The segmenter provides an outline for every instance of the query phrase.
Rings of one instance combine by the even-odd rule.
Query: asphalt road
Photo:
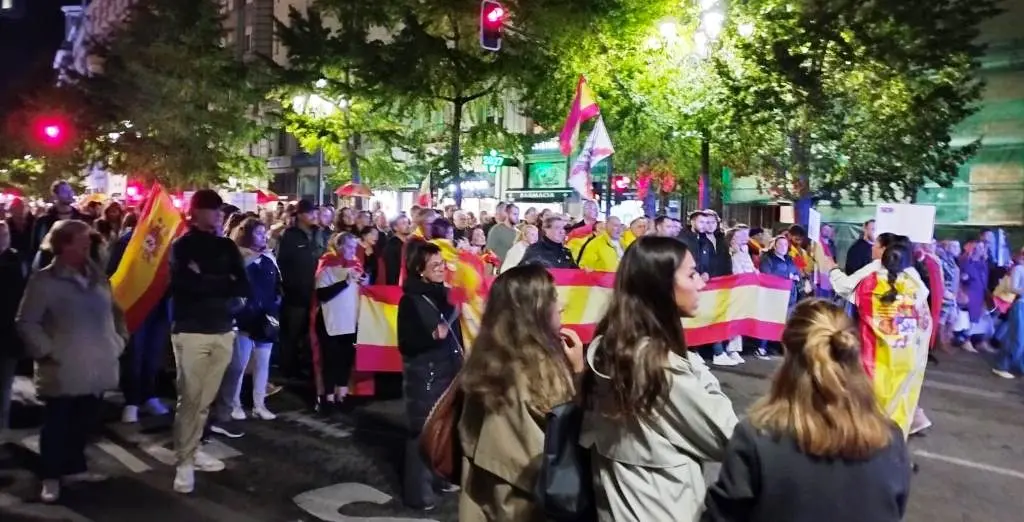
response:
[[[245,438],[215,441],[207,450],[224,458],[228,467],[223,472],[197,475],[197,491],[188,497],[171,492],[173,472],[169,451],[169,419],[148,419],[139,427],[107,422],[100,440],[88,448],[92,469],[111,475],[109,481],[66,488],[59,506],[43,506],[36,501],[37,485],[32,473],[36,465],[38,407],[26,396],[16,416],[15,429],[0,448],[0,519],[4,522],[41,521],[100,522],[290,522],[294,521],[373,522],[424,520],[456,521],[456,495],[448,495],[435,511],[424,513],[406,509],[395,499],[400,487],[402,406],[399,400],[380,400],[360,405],[350,412],[323,419],[305,412],[296,397],[284,393],[270,399],[271,408],[282,413],[277,421],[247,421]],[[908,522],[1010,522],[1024,520],[1024,382],[999,380],[989,373],[987,364],[975,355],[947,356],[928,372],[922,403],[935,425],[925,436],[912,438],[910,448],[921,471],[914,477]],[[766,388],[775,362],[751,361],[742,366],[716,371],[740,413]],[[116,397],[109,406],[110,419],[117,419]]]

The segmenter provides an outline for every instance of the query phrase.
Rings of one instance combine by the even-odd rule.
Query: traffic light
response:
[[[61,120],[53,118],[42,118],[36,122],[34,130],[37,138],[40,143],[48,147],[58,147],[62,145],[67,141],[68,129],[67,125]]]
[[[630,181],[631,181],[629,177],[621,175],[616,175],[612,177],[612,187],[615,203],[621,203],[624,199],[624,193],[629,187]]]
[[[480,43],[483,48],[492,51],[497,51],[501,49],[502,39],[502,29],[507,16],[507,12],[500,2],[492,0],[481,0],[480,25]]]

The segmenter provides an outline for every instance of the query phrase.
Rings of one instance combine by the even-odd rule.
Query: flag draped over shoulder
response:
[[[591,171],[598,163],[614,154],[614,149],[603,121],[603,117],[598,116],[594,126],[589,135],[580,153],[573,164],[568,180],[568,184],[585,199],[594,199]]]
[[[432,206],[431,181],[431,176],[429,172],[421,183],[418,191],[416,203],[418,206],[426,208]]]
[[[585,78],[581,75],[578,81],[574,97],[560,135],[560,150],[563,156],[570,156],[576,145],[581,124],[599,114],[599,109],[592,91],[587,84]]]
[[[754,273],[712,279],[701,293],[697,316],[683,320],[687,344],[692,347],[728,340],[738,335],[770,340],[780,339],[786,318],[791,282],[779,277]],[[372,286],[363,288],[358,318],[356,373],[364,376],[377,372],[397,372],[402,370],[401,357],[397,349],[397,305],[403,291],[396,286]],[[589,342],[612,297],[615,273],[553,269],[553,274],[563,308],[562,325],[578,333],[584,342]],[[462,305],[462,323],[467,347],[478,330],[490,282],[470,260],[474,255],[445,246],[442,251],[449,266],[449,280],[453,304]],[[353,393],[372,394],[372,386],[358,386]]]
[[[164,295],[169,283],[169,271],[168,258],[172,241],[182,232],[185,222],[164,187],[156,183],[147,197],[146,203],[116,271],[110,279],[115,301],[124,312],[129,331],[134,332]]]

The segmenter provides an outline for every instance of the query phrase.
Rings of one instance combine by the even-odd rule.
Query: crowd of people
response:
[[[188,228],[170,247],[168,290],[130,335],[109,287],[140,217],[116,202],[76,208],[71,185],[54,183],[52,206],[31,213],[19,199],[6,207],[0,231],[0,430],[9,416],[11,382],[20,362],[31,359],[46,406],[40,440],[42,500],[57,501],[62,481],[102,479],[87,471],[84,448],[96,424],[103,393],[118,388],[124,393],[123,423],[170,413],[157,388],[169,344],[177,370],[173,439],[177,464],[172,488],[181,493],[195,490],[195,471],[218,472],[225,464],[201,450],[210,436],[244,437],[241,421],[276,419],[265,399],[288,385],[312,390],[315,409],[329,415],[345,401],[354,361],[360,286],[400,285],[397,326],[408,430],[402,498],[410,508],[430,510],[442,493],[460,491],[460,520],[543,520],[546,514],[533,496],[547,413],[560,404],[580,399],[587,405],[581,441],[592,457],[597,520],[900,520],[906,505],[910,473],[904,438],[930,424],[911,398],[911,416],[875,396],[870,383],[886,370],[862,357],[863,346],[923,346],[924,350],[906,350],[909,387],[919,386],[931,346],[998,352],[995,375],[1012,379],[1024,366],[1024,251],[1003,267],[995,233],[987,229],[962,247],[954,239],[918,245],[901,236],[875,233],[871,220],[838,267],[833,227],[823,224],[816,242],[798,225],[775,231],[723,222],[713,210],[695,210],[684,222],[669,216],[600,219],[597,203],[585,200],[579,218],[499,202],[493,214],[415,207],[398,215],[299,201],[248,213],[226,204],[215,191],[197,190],[188,205]],[[680,318],[696,313],[699,292],[710,278],[758,272],[792,280],[789,320],[780,342],[737,338],[709,346],[685,346]],[[616,272],[613,298],[588,347],[560,325],[560,304],[548,268]],[[458,427],[465,465],[458,485],[439,479],[418,451],[419,434],[438,400],[454,383],[466,396]],[[449,301],[442,243],[478,256],[493,282],[477,338],[467,346],[458,308]],[[707,367],[743,364],[746,357],[783,359],[767,394],[742,422]],[[707,488],[700,469],[707,460],[725,463],[717,482]],[[243,379],[252,368],[252,397],[242,399]],[[866,494],[851,498],[841,484],[861,484]],[[1002,296],[1009,306],[993,307],[993,296]],[[801,488],[779,488],[797,480]]]

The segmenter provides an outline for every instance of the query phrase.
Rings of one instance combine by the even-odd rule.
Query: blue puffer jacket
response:
[[[241,251],[250,285],[250,294],[247,299],[244,307],[236,319],[239,330],[245,333],[256,342],[273,342],[278,340],[262,334],[265,317],[269,316],[279,320],[280,316],[281,292],[281,278],[280,271],[274,258],[268,253],[260,254],[242,247]]]
[[[792,258],[788,255],[780,257],[773,251],[768,251],[762,255],[760,263],[760,271],[765,274],[774,275],[792,281],[793,285],[791,288],[789,305],[791,308],[796,304],[798,293],[798,289],[795,282],[799,277],[800,273]]]

